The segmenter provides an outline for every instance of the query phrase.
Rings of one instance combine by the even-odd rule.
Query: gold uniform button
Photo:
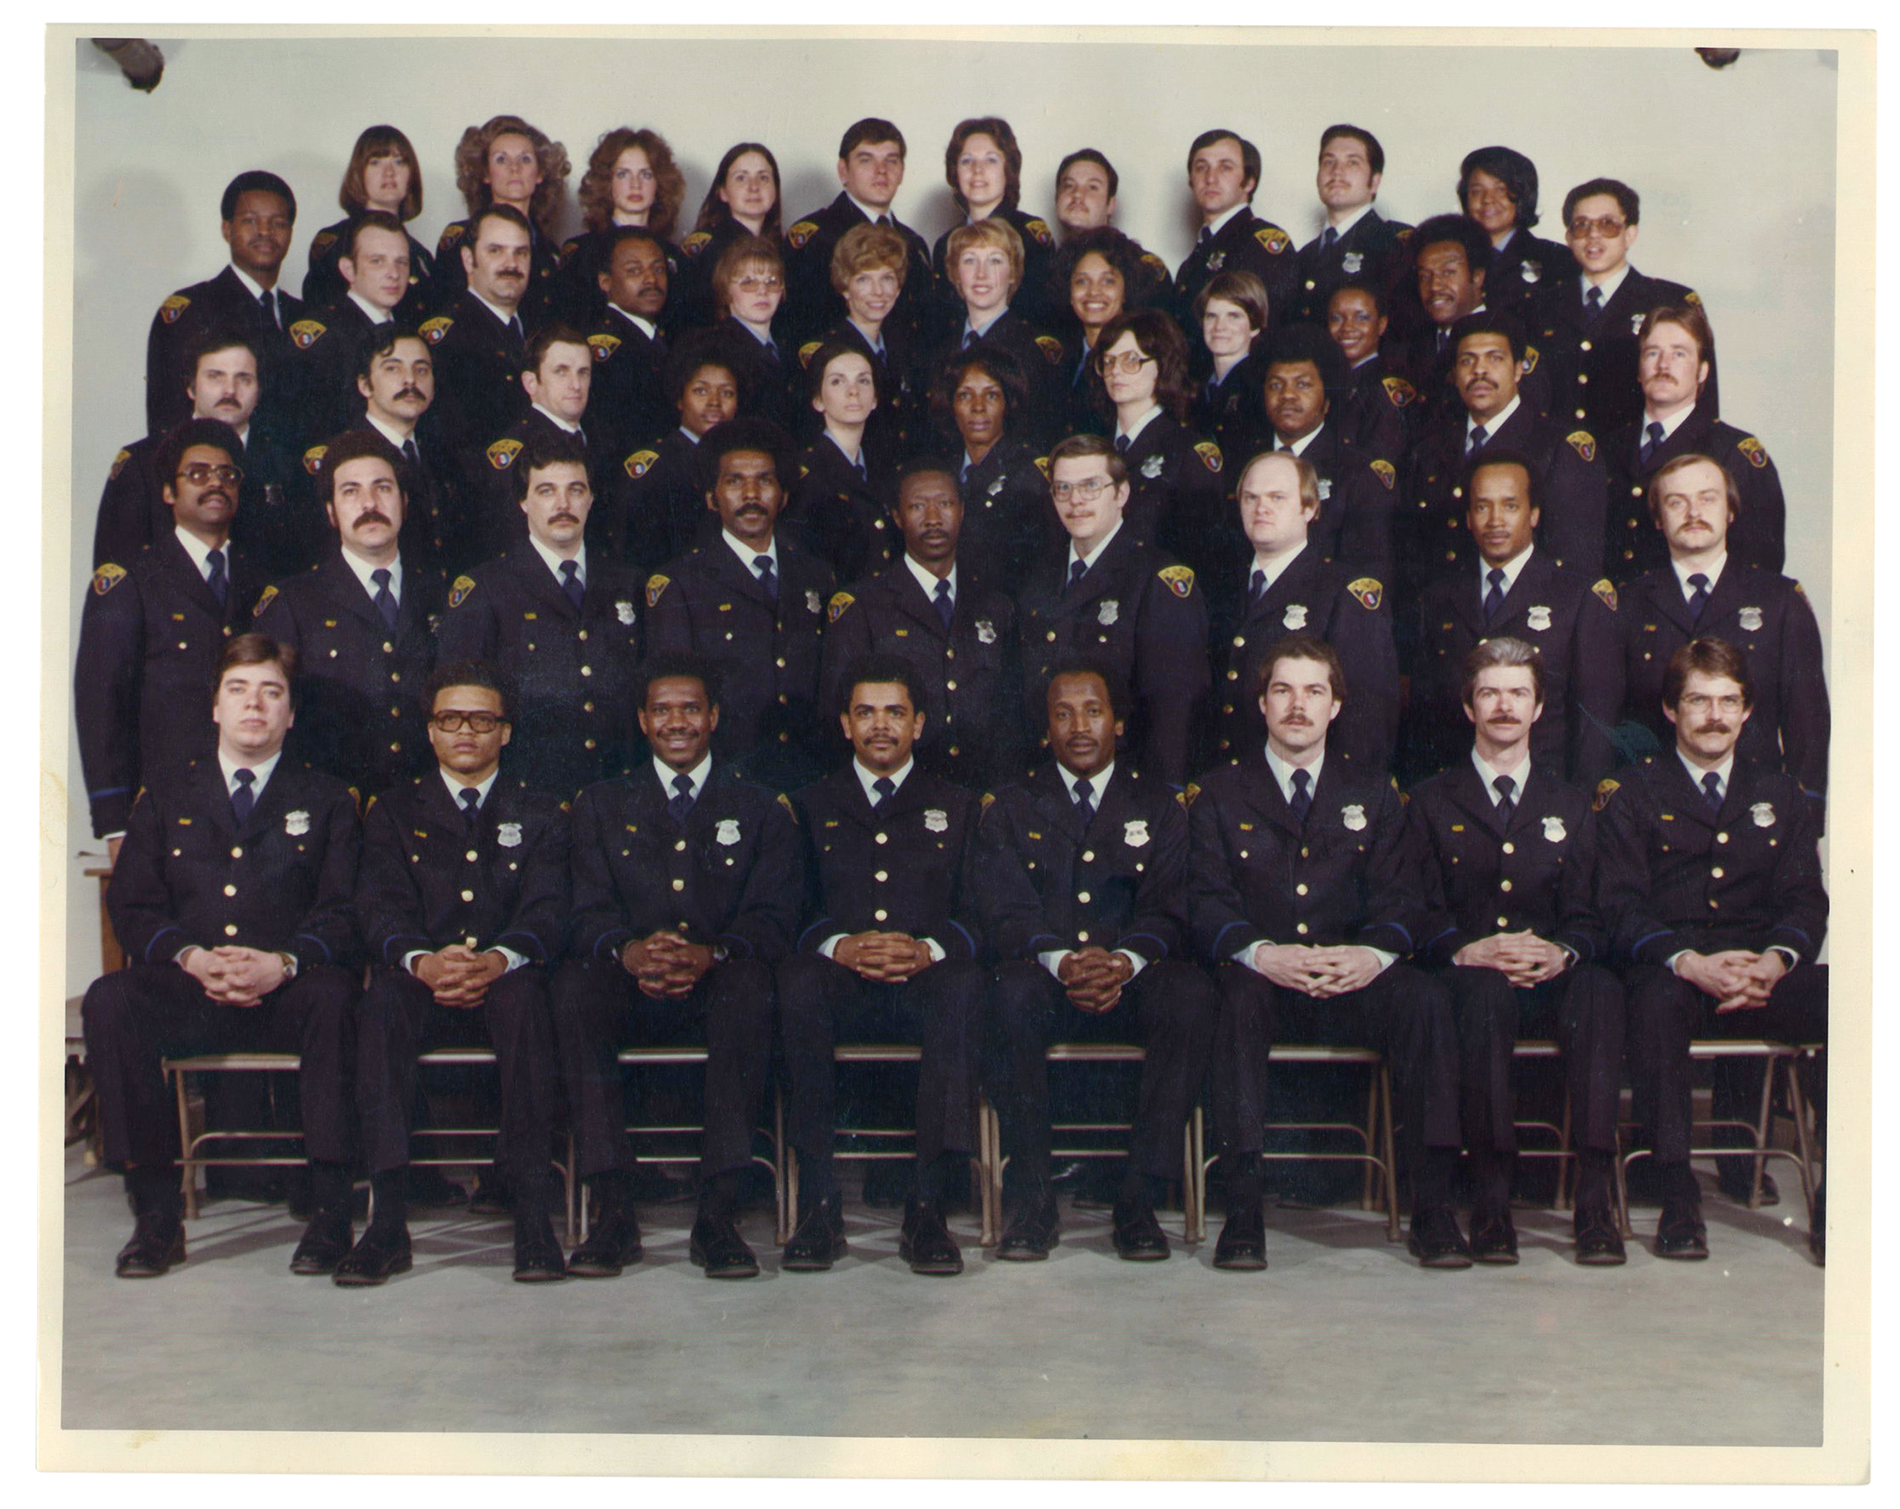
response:
[[[1713,898],[1709,900],[1709,905],[1711,909],[1719,909],[1717,901]]]
[[[957,757],[961,754],[958,746],[953,745],[949,747],[948,753],[952,758]]]
[[[226,884],[223,889],[224,893],[228,898],[237,894],[237,889],[234,884]]]
[[[879,883],[887,882],[888,878],[888,872],[884,870],[880,870],[875,873],[875,878]]]
[[[1296,934],[1303,936],[1307,935],[1309,931],[1308,925],[1304,923],[1299,923],[1296,927]]]
[[[469,862],[474,862],[478,860],[478,851],[471,849],[465,852],[465,859]]]
[[[685,882],[682,878],[674,878],[671,883],[672,889],[676,891],[683,891]]]
[[[954,692],[957,688],[957,683],[953,680],[946,680],[946,687],[947,691]]]
[[[1574,411],[1576,419],[1582,420],[1586,418],[1586,410],[1579,408]]]
[[[1716,836],[1716,842],[1726,844],[1729,840],[1729,835],[1725,832],[1719,832]]]
[[[1239,679],[1237,669],[1230,669],[1227,673],[1227,678],[1231,681],[1235,681]]]
[[[471,889],[465,888],[460,893],[461,899],[465,902],[473,902],[475,894]]]
[[[1083,862],[1088,863],[1092,863],[1095,857],[1093,850],[1085,850],[1082,855]]]
[[[584,677],[591,677],[591,666],[584,664],[580,668],[580,674]]]
[[[392,671],[390,675],[391,684],[400,684],[400,673]]]
[[[1498,916],[1496,925],[1501,928],[1508,927],[1509,921],[1508,917],[1504,916]]]
[[[1579,373],[1577,379],[1579,385],[1587,385],[1588,381],[1588,373]],[[1578,412],[1579,417],[1582,417],[1584,411],[1580,409]]]
[[[1296,885],[1295,889],[1297,895],[1304,896],[1308,894],[1309,888],[1307,884],[1303,882]]]
[[[1723,867],[1719,866],[1714,866],[1711,871],[1712,878],[1719,879],[1723,878],[1725,873]],[[228,893],[231,888],[227,888]]]
[[[1507,841],[1502,846],[1502,853],[1509,855],[1514,853],[1514,843]]]
[[[683,839],[678,839],[675,844],[675,851],[684,851],[687,847],[687,842]]]
[[[1246,644],[1245,636],[1241,635],[1235,635],[1232,642],[1236,648],[1244,648]]]
[[[1078,931],[1077,936],[1078,942],[1085,943],[1089,942],[1089,935],[1087,931]]]
[[[585,642],[588,638],[588,631],[584,628],[579,631],[577,636],[580,641]]]
[[[401,753],[401,745],[399,741],[393,741],[390,746],[391,753]]]
[[[390,708],[390,716],[393,718],[400,718],[401,714],[401,710],[400,705],[392,705]]]
[[[880,922],[887,921],[888,913],[884,908],[879,908],[874,913],[874,919]]]
[[[224,928],[224,931],[227,936],[235,936],[238,932],[238,926],[234,923],[227,923]]]
[[[1046,639],[1050,642],[1054,642],[1057,637],[1056,632],[1052,630],[1047,632]],[[180,648],[182,649],[186,647],[181,643]]]
[[[1592,350],[1592,343],[1587,339],[1580,342],[1580,350],[1584,352],[1588,352]]]
[[[394,652],[394,645],[389,641],[384,641],[382,647],[383,652],[387,654]]]
[[[178,650],[183,651],[189,647],[186,641],[180,641],[177,645]],[[332,653],[333,656],[336,653],[333,649]],[[1053,634],[1049,637],[1054,638]]]
[[[1090,902],[1091,896],[1089,892],[1083,891],[1078,893],[1077,898],[1078,902],[1085,905]]]
[[[1507,878],[1500,881],[1500,890],[1507,893],[1511,891],[1513,887],[1513,882]]]
[[[241,858],[243,854],[243,850],[241,846],[231,848],[230,855],[234,858]]]
[[[477,938],[472,935],[465,937],[465,946],[473,950],[477,945]]]
[[[944,653],[946,659],[954,659],[955,654],[954,649],[947,647]]]
[[[583,702],[583,712],[591,713],[595,711],[595,704],[590,700]]]
[[[777,668],[783,669],[786,668],[787,663],[785,657],[778,657],[775,661]]]
[[[888,841],[888,833],[880,832],[874,835],[874,842],[880,845],[885,845]]]
[[[1232,715],[1234,711],[1233,704],[1223,704],[1222,710],[1224,715]],[[1223,747],[1225,747],[1226,741],[1223,741]]]
[[[584,741],[584,748],[589,751],[595,750],[597,746],[596,739],[589,738]]]

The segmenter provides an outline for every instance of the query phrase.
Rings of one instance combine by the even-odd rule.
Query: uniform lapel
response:
[[[926,633],[937,639],[946,638],[944,630],[933,602],[926,594],[908,566],[901,560],[885,574],[891,586],[894,605]],[[956,606],[961,607],[962,592],[958,591],[955,596]]]
[[[370,623],[379,633],[385,628],[374,601],[343,558],[340,551],[325,561],[319,571],[326,600],[339,610]],[[405,603],[410,595],[411,583],[405,575],[402,598]]]

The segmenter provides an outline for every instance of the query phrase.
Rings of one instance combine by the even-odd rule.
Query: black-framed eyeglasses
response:
[[[458,732],[467,729],[477,734],[484,735],[492,734],[509,721],[502,715],[483,710],[467,711],[456,709],[445,709],[432,715],[429,721],[432,727],[448,733]]]

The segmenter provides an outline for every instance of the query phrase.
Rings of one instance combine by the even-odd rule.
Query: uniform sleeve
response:
[[[596,792],[602,788],[583,790],[574,803],[571,822],[571,918],[569,926],[569,950],[576,958],[615,959],[638,934],[628,922],[626,908],[615,883],[605,834],[606,816]]]
[[[570,825],[568,813],[550,802],[541,821],[533,825],[535,839],[523,860],[515,910],[489,947],[507,947],[545,968],[560,959],[570,907]]]
[[[1784,494],[1776,466],[1755,436],[1743,438],[1736,454],[1728,458],[1728,467],[1741,493],[1741,506],[1729,528],[1727,546],[1733,560],[1779,575],[1784,568],[1786,515]]]
[[[125,838],[107,893],[107,905],[114,932],[127,958],[142,963],[163,963],[197,940],[185,933],[174,914],[164,873],[161,821],[150,791],[141,793],[130,809]]]
[[[145,403],[148,435],[156,437],[189,415],[190,405],[185,393],[186,379],[183,370],[182,354],[186,339],[196,324],[187,311],[171,323],[164,321],[162,309],[153,316],[148,336]]]
[[[135,560],[139,551],[152,543],[151,500],[146,487],[148,473],[131,453],[123,450],[116,457],[101,495],[95,525],[92,564],[96,568],[109,562]]]
[[[1578,964],[1596,963],[1608,954],[1609,935],[1597,906],[1596,874],[1599,858],[1599,841],[1596,815],[1585,809],[1558,880],[1555,902],[1556,925],[1548,940],[1573,950]]]
[[[1463,947],[1476,940],[1462,927],[1447,898],[1442,857],[1429,811],[1428,801],[1415,794],[1405,806],[1405,821],[1411,831],[1407,839],[1420,858],[1420,888],[1426,916],[1419,951],[1421,957],[1436,965],[1448,966]]]
[[[1674,930],[1657,915],[1652,900],[1653,890],[1648,851],[1650,801],[1635,777],[1606,792],[1599,786],[1597,818],[1596,903],[1616,955],[1628,960],[1659,965],[1681,948]]]
[[[1571,705],[1568,711],[1570,779],[1590,789],[1618,763],[1612,736],[1623,714],[1626,691],[1625,657],[1618,614],[1600,593],[1609,586],[1604,580],[1581,601],[1573,644],[1568,680]]]
[[[324,856],[312,905],[298,923],[291,950],[303,964],[319,962],[353,966],[360,959],[353,903],[361,848],[361,830],[354,799],[348,790],[339,790],[325,815]]]
[[[1190,931],[1194,948],[1206,963],[1218,963],[1252,942],[1263,941],[1262,932],[1246,915],[1244,901],[1235,882],[1234,862],[1228,850],[1218,799],[1203,793],[1188,806],[1189,862],[1188,899]]]
[[[1781,736],[1784,769],[1812,793],[1823,794],[1827,790],[1831,713],[1823,669],[1822,647],[1817,621],[1808,600],[1795,583],[1790,583],[1787,606],[1783,617],[1779,693],[1782,723]]]
[[[1400,674],[1392,630],[1390,601],[1382,581],[1361,577],[1341,593],[1328,638],[1341,660],[1347,691],[1345,702],[1329,738],[1329,746],[1336,747],[1363,770],[1376,773],[1389,768],[1397,739],[1401,694]],[[1362,592],[1374,598],[1370,608]]]
[[[1607,497],[1607,479],[1603,460],[1590,440],[1591,460],[1586,460],[1573,440],[1559,443],[1540,514],[1544,545],[1559,564],[1592,582],[1602,574]],[[1575,433],[1589,441],[1581,430]]]
[[[1187,916],[1189,840],[1187,815],[1180,800],[1169,800],[1163,807],[1153,835],[1154,848],[1136,892],[1133,916],[1113,947],[1137,953],[1149,962],[1183,955],[1187,948]]]
[[[444,614],[438,636],[438,665],[469,660],[494,661],[498,645],[492,584],[458,576],[451,590],[450,603]]]
[[[984,958],[984,935],[980,912],[981,895],[986,879],[982,870],[976,840],[979,825],[978,798],[966,791],[958,793],[964,808],[960,825],[962,841],[957,863],[957,885],[951,913],[941,926],[934,925],[921,931],[920,935],[935,940],[949,958],[974,960]]]
[[[676,562],[649,577],[645,589],[647,648],[649,654],[692,651],[692,623],[687,584],[675,574],[680,563]]]
[[[405,953],[415,950],[431,952],[436,946],[427,931],[422,905],[405,851],[407,846],[391,803],[373,800],[363,823],[362,852],[355,890],[356,908],[362,936],[374,963],[397,966]]]
[[[1350,460],[1336,484],[1344,493],[1344,510],[1339,541],[1339,560],[1350,569],[1388,583],[1392,579],[1394,522],[1397,511],[1397,471],[1384,457],[1376,457],[1366,461]]]
[[[75,676],[75,714],[82,762],[95,838],[124,830],[140,778],[140,683],[145,657],[145,627],[141,589],[137,580],[110,563],[95,574],[83,607]]]
[[[1431,863],[1427,852],[1419,846],[1417,830],[1407,821],[1404,801],[1390,784],[1384,787],[1367,867],[1365,918],[1354,939],[1357,944],[1383,950],[1402,958],[1421,948],[1431,926],[1424,875]]]
[[[994,800],[980,813],[975,841],[979,874],[978,901],[984,933],[997,960],[1004,961],[1034,957],[1038,952],[1067,947],[1067,941],[1056,934],[1043,914],[1041,898],[1024,865],[1014,819],[1006,800]]]
[[[1156,574],[1144,584],[1143,616],[1137,641],[1133,679],[1143,718],[1141,768],[1147,775],[1179,790],[1185,783],[1195,752],[1203,704],[1212,681],[1208,660],[1208,622],[1205,601],[1187,567],[1169,567],[1170,571],[1185,572],[1185,595]]]
[[[822,634],[820,652],[820,668],[816,714],[820,728],[835,726],[835,715],[840,706],[844,678],[853,664],[872,650],[870,617],[867,611],[856,604],[855,596],[848,590],[834,593],[827,607],[827,621]]]
[[[1772,879],[1773,903],[1777,916],[1762,944],[1763,949],[1779,946],[1791,949],[1803,960],[1814,961],[1825,941],[1829,904],[1821,869],[1818,851],[1820,799],[1798,802],[1790,836],[1776,848],[1776,861]]]
[[[771,802],[764,817],[753,866],[732,918],[718,939],[735,957],[753,958],[771,966],[792,952],[806,892],[803,837],[782,797]]]

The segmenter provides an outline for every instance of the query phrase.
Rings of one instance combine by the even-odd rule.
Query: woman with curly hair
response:
[[[1138,243],[1115,228],[1105,226],[1081,231],[1066,241],[1051,261],[1052,284],[1061,291],[1069,316],[1064,336],[1069,417],[1066,433],[1101,433],[1103,393],[1093,364],[1097,338],[1108,322],[1129,308],[1148,307],[1162,283]]]
[[[560,255],[560,305],[566,322],[590,330],[604,312],[605,298],[598,281],[606,269],[611,235],[620,225],[648,228],[666,244],[669,297],[678,276],[679,256],[671,238],[685,195],[684,178],[664,137],[649,129],[622,126],[603,133],[591,156],[577,192],[585,232],[564,242]]]
[[[393,125],[381,124],[367,128],[358,136],[337,197],[346,218],[319,231],[312,240],[302,294],[307,307],[317,309],[345,296],[346,286],[336,259],[346,250],[355,220],[368,210],[384,211],[406,224],[419,214],[423,203],[423,187],[417,155],[405,134]],[[414,324],[431,304],[434,257],[412,236],[408,236],[410,291],[396,311],[398,320]]]
[[[996,116],[965,119],[954,128],[945,152],[945,179],[967,226],[995,217],[1014,228],[1023,246],[1022,276],[1012,300],[1012,310],[1033,324],[1048,330],[1062,318],[1062,301],[1051,293],[1048,264],[1056,244],[1047,222],[1020,210],[1022,154],[1010,123]],[[946,254],[950,232],[943,234],[933,246],[932,263],[939,275],[947,277]]]
[[[1466,216],[1478,224],[1491,239],[1494,254],[1486,275],[1485,295],[1489,307],[1516,309],[1529,302],[1546,284],[1557,283],[1577,270],[1567,245],[1534,236],[1531,229],[1538,223],[1539,178],[1533,161],[1522,153],[1505,146],[1486,146],[1469,152],[1462,161],[1457,188],[1458,203]]]
[[[694,325],[710,325],[721,317],[712,290],[713,273],[727,248],[740,237],[756,237],[772,244],[782,259],[786,252],[781,228],[780,177],[776,158],[763,143],[742,142],[730,147],[721,159],[698,213],[694,231],[683,240],[679,298],[682,321]]]
[[[439,308],[453,301],[467,286],[461,256],[471,219],[492,204],[508,205],[528,219],[532,231],[529,285],[518,312],[525,328],[531,331],[551,318],[559,257],[552,231],[571,165],[564,146],[516,115],[499,115],[465,130],[456,150],[457,187],[464,197],[469,217],[446,225],[436,247],[435,305]]]
[[[931,409],[945,438],[943,455],[955,459],[965,513],[957,556],[973,577],[1013,598],[1040,557],[1052,550],[1063,535],[1049,497],[1044,460],[1022,437],[1030,400],[1025,376],[1019,363],[1007,351],[980,345],[951,354],[940,366],[931,394]]]

